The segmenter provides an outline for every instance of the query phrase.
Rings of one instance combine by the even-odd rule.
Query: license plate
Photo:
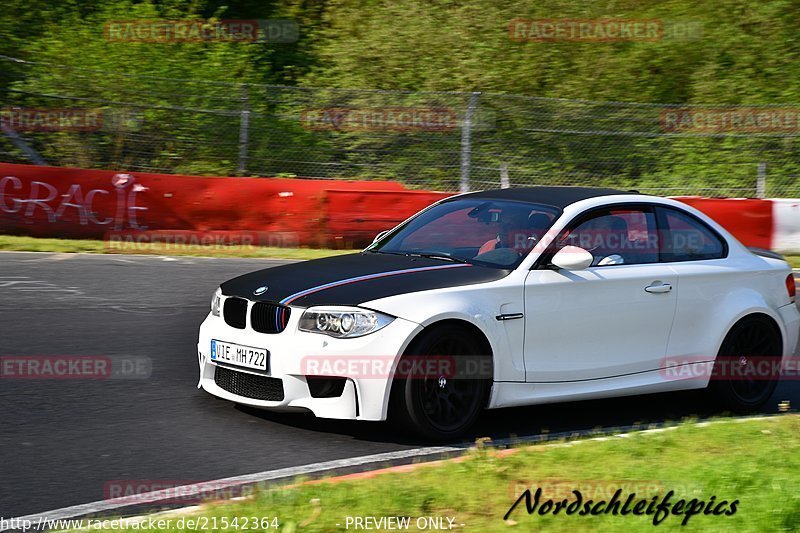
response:
[[[211,340],[211,360],[215,362],[224,363],[268,372],[268,364],[269,352],[263,349],[215,340]]]

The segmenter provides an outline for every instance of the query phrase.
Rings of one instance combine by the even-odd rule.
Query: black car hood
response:
[[[240,276],[221,284],[222,293],[227,296],[239,296],[250,300],[270,302],[306,307],[314,305],[357,305],[371,300],[405,293],[488,282],[500,279],[511,273],[506,270],[418,257],[372,253],[357,253],[314,260],[265,269]]]

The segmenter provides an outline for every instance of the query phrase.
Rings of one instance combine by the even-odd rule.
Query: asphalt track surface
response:
[[[191,483],[314,463],[425,446],[386,423],[365,423],[319,420],[307,415],[277,414],[237,407],[197,390],[196,330],[207,313],[210,296],[221,281],[253,270],[284,263],[276,260],[29,253],[0,253],[0,356],[90,355],[150,362],[149,376],[129,379],[83,380],[0,379],[0,517],[20,516],[105,499],[104,487],[116,480],[144,480]],[[701,394],[687,392],[499,410],[483,417],[473,435],[499,438],[554,432],[574,432],[677,420],[687,416],[716,414]],[[781,399],[800,406],[800,387],[796,381],[781,383],[765,412],[775,412]]]

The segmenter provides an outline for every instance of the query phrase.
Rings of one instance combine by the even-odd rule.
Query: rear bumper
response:
[[[209,314],[200,327],[197,350],[200,375],[198,387],[215,396],[241,404],[278,411],[309,411],[321,418],[385,421],[387,414],[392,372],[362,372],[354,362],[377,360],[382,368],[389,366],[393,369],[409,342],[423,328],[418,324],[398,318],[378,332],[354,339],[336,339],[325,335],[297,331],[300,313],[293,313],[285,330],[278,334],[261,334],[249,328],[243,329],[232,328],[221,318]],[[220,365],[210,360],[210,347],[212,339],[265,349],[269,352],[269,374],[226,365]],[[256,384],[265,378],[279,379],[283,389],[283,398],[278,400],[264,400],[246,396],[227,390],[218,384],[215,375],[220,366],[234,372],[249,374],[248,380]],[[341,394],[335,397],[314,397],[309,389],[308,376],[345,378]]]

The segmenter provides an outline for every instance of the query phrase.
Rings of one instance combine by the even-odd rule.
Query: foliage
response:
[[[771,192],[798,190],[800,146],[795,135],[665,135],[660,123],[663,106],[616,105],[615,101],[708,106],[800,103],[798,0],[691,2],[684,0],[614,0],[605,3],[511,0],[430,1],[426,0],[104,0],[59,2],[6,0],[0,19],[3,53],[36,63],[0,62],[0,87],[4,106],[96,106],[105,112],[102,132],[27,133],[26,138],[53,164],[204,174],[288,174],[337,178],[398,179],[420,187],[456,189],[461,171],[461,131],[470,91],[482,91],[477,109],[484,127],[473,132],[472,174],[475,187],[496,186],[502,166],[508,168],[512,183],[550,183],[604,185],[677,193],[753,194],[758,163],[767,163]],[[225,43],[221,42],[143,43],[109,42],[102,31],[108,21],[135,19],[278,19],[294,21],[301,28],[296,42]],[[300,124],[304,109],[334,107],[441,106],[458,114],[457,128],[448,132],[311,131]],[[659,20],[666,32],[655,41],[532,42],[511,39],[509,24],[516,19],[605,19]],[[293,90],[289,87],[329,87],[433,92],[409,94]],[[240,154],[242,111],[250,111],[246,160]],[[0,155],[6,160],[25,160],[6,138],[0,138]]]

